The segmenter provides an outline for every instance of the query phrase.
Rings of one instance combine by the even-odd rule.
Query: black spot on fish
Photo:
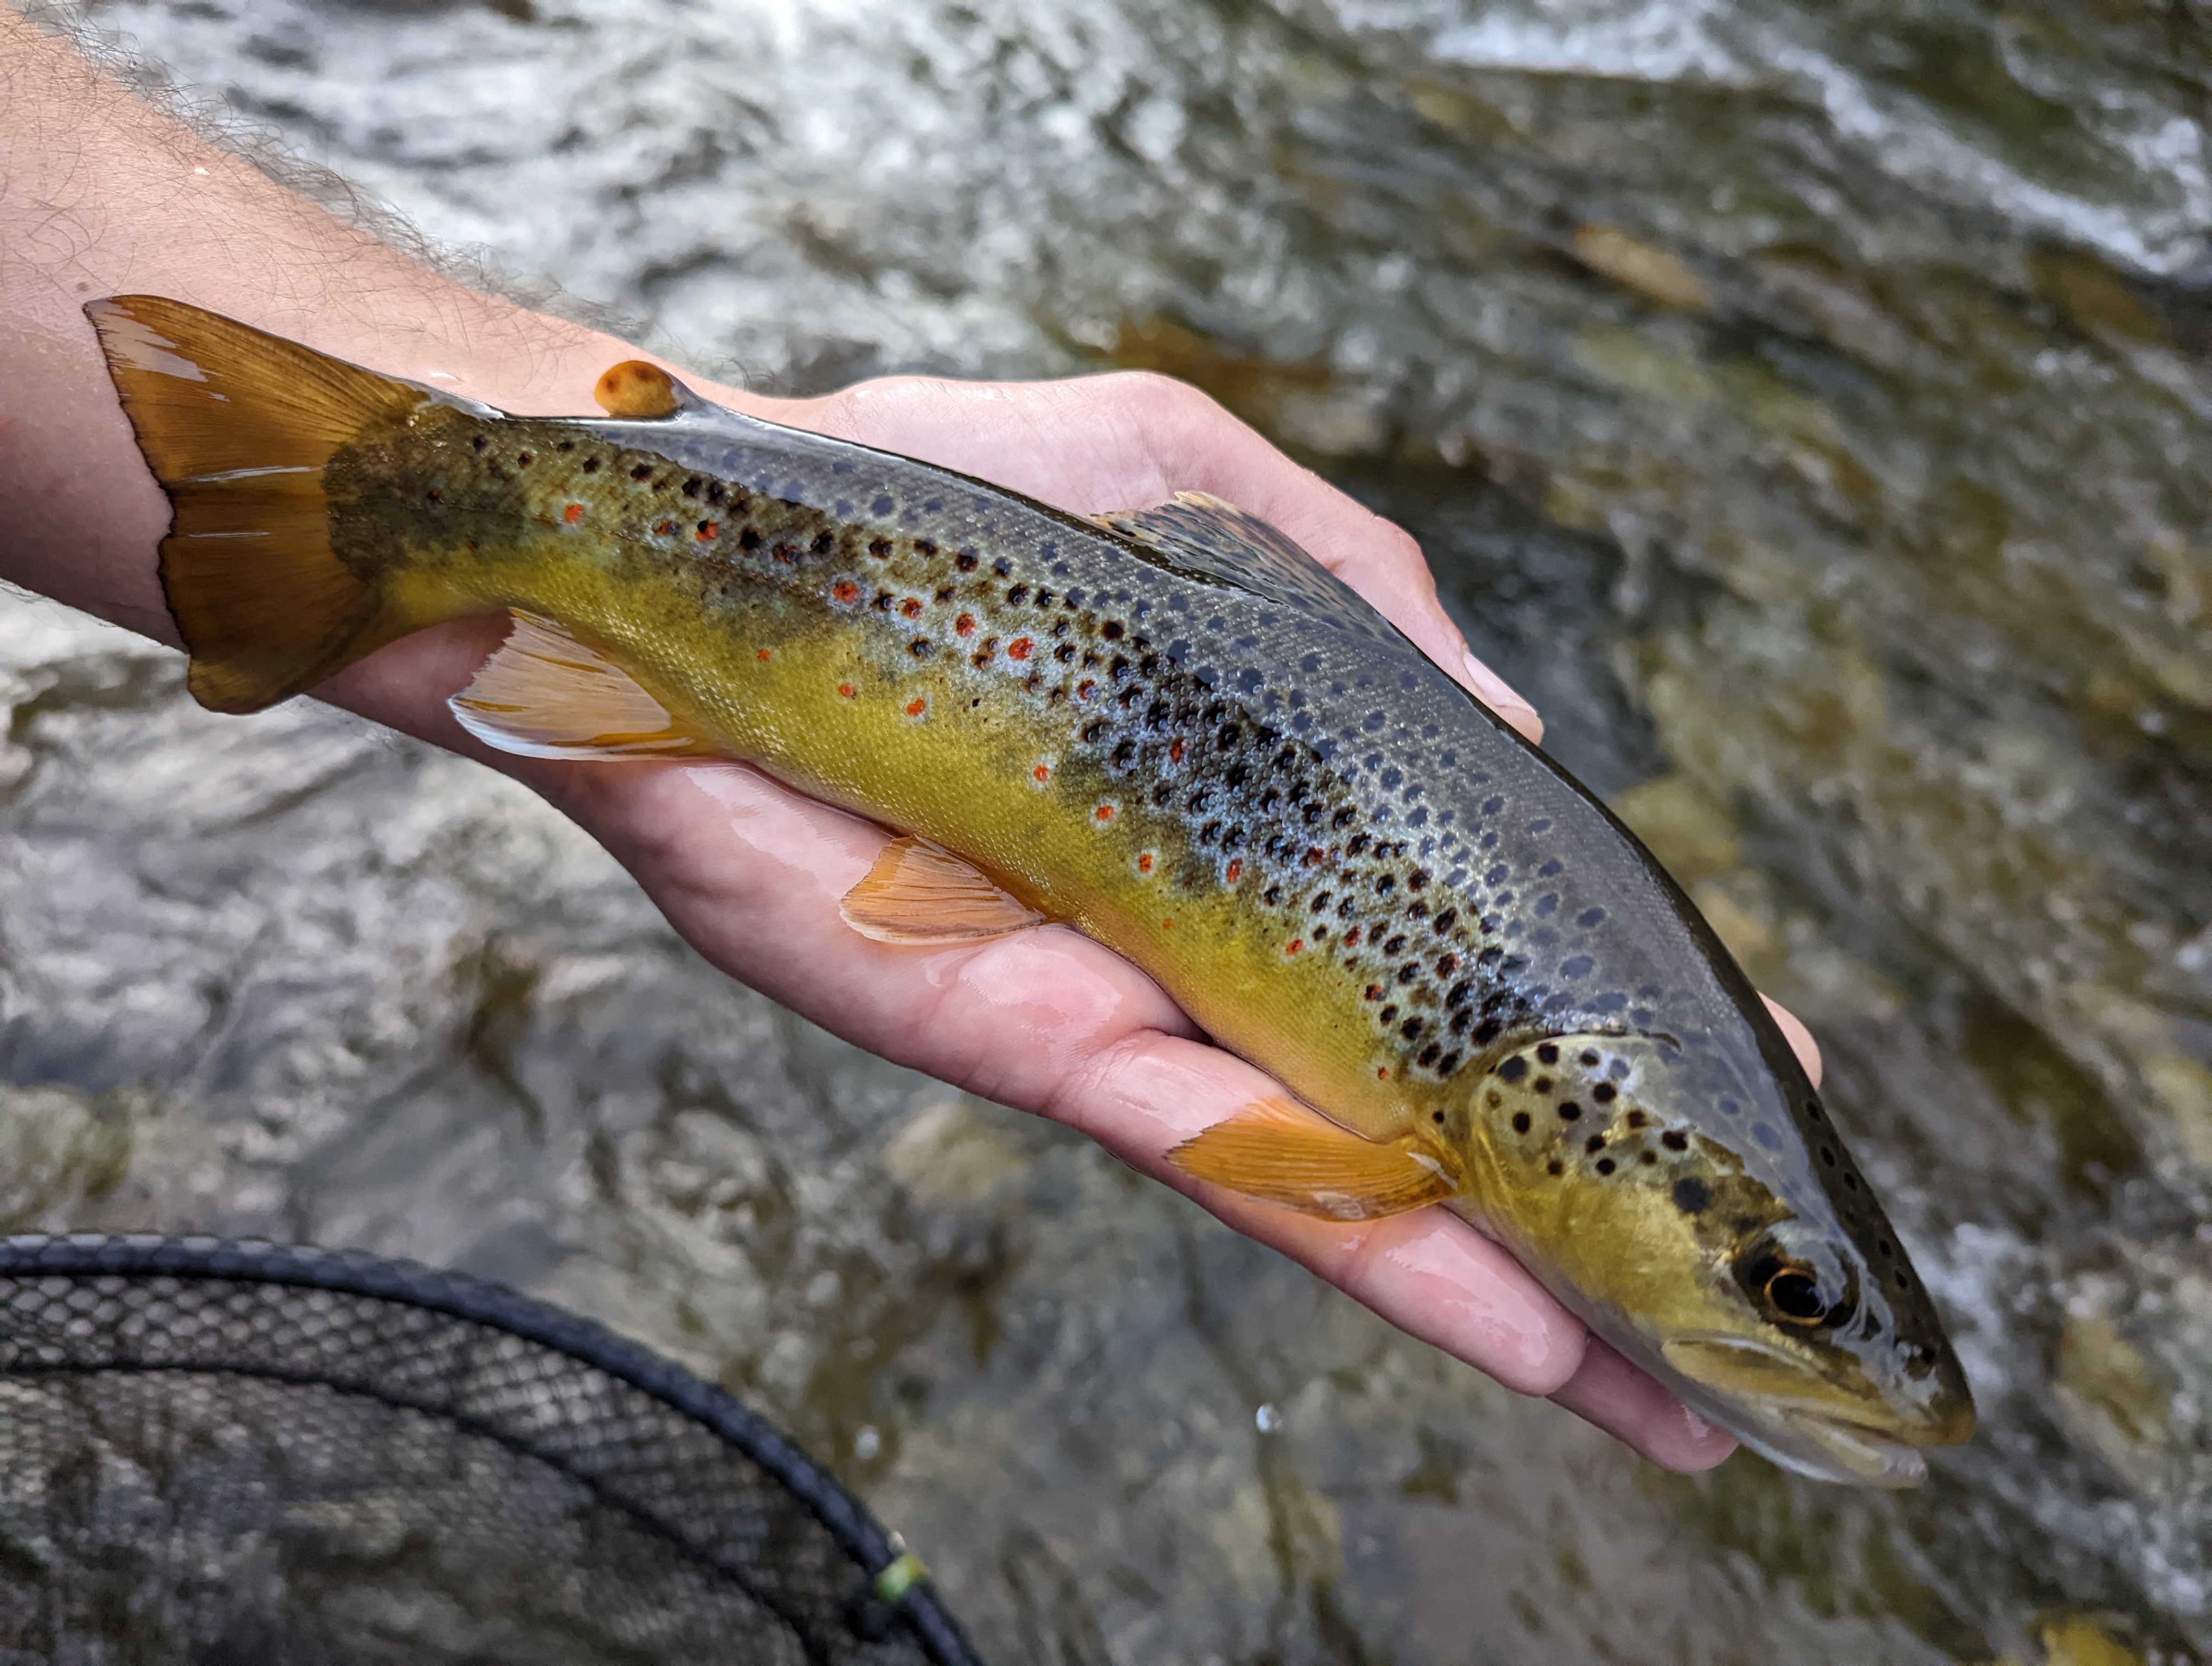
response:
[[[1602,1176],[1608,1176],[1614,1172],[1617,1165],[1612,1158],[1600,1158],[1595,1166],[1597,1173]]]
[[[1561,1102],[1558,1108],[1558,1115],[1562,1121],[1571,1122],[1579,1120],[1583,1110],[1577,1103],[1571,1100]]]
[[[1662,1144],[1670,1150],[1677,1152],[1686,1151],[1687,1147],[1687,1136],[1683,1131],[1677,1129],[1669,1129],[1662,1134]]]
[[[1555,1043],[1547,1042],[1538,1045],[1537,1056],[1540,1062],[1547,1065],[1554,1065],[1559,1061],[1559,1049]]]
[[[1686,1213],[1700,1213],[1708,1205],[1711,1200],[1710,1189],[1705,1182],[1695,1176],[1685,1176],[1676,1180],[1671,1189],[1671,1195],[1675,1205]]]
[[[1503,1061],[1498,1066],[1494,1073],[1505,1081],[1511,1082],[1518,1081],[1527,1073],[1528,1067],[1526,1059],[1516,1055]]]
[[[1516,1111],[1510,1121],[1515,1132],[1521,1134],[1528,1133],[1530,1127],[1530,1118],[1527,1111]]]
[[[1753,1123],[1751,1130],[1753,1137],[1759,1145],[1770,1150],[1780,1150],[1783,1144],[1782,1137],[1770,1124],[1761,1122]]]
[[[586,474],[595,473],[600,466],[600,459],[595,456],[587,456],[581,464],[581,471]]]
[[[871,505],[871,512],[874,514],[879,516],[889,514],[894,508],[894,502],[890,496],[878,494],[873,500]]]

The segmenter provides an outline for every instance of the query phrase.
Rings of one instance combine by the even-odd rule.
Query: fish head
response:
[[[1554,1036],[1518,1045],[1491,1063],[1466,1110],[1468,1194],[1478,1219],[1600,1335],[1674,1391],[1689,1407],[1780,1465],[1814,1478],[1887,1487],[1914,1486],[1925,1475],[1924,1449],[1965,1440],[1974,1425],[1971,1392],[1931,1302],[1807,1082],[1668,1037],[1589,1033]]]

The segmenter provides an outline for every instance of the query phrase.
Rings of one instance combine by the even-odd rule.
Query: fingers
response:
[[[1554,1402],[1668,1468],[1687,1472],[1703,1470],[1719,1463],[1736,1448],[1735,1439],[1692,1413],[1657,1383],[1601,1341],[1591,1337],[1575,1377],[1549,1396]]]
[[[1805,1069],[1811,1084],[1817,1089],[1822,1080],[1822,1061],[1817,1043],[1806,1026],[1793,1014],[1770,998],[1761,995],[1762,1000]]]
[[[1547,1394],[1570,1381],[1581,1362],[1585,1332],[1510,1255],[1455,1216],[1432,1207],[1372,1222],[1346,1224],[1325,1221],[1191,1181],[1165,1162],[1168,1151],[1254,1099],[1282,1091],[1270,1079],[1212,1048],[1170,1037],[1133,1036],[1070,1079],[1049,1113],[1090,1134],[1133,1167],[1188,1194],[1227,1224],[1287,1255],[1395,1325],[1526,1394]]]
[[[1147,373],[1124,373],[1054,384],[976,384],[920,378],[888,378],[791,407],[785,419],[988,478],[1075,514],[1152,506],[1182,490],[1208,491],[1276,525],[1370,602],[1446,672],[1534,743],[1543,729],[1532,707],[1473,655],[1443,607],[1416,541],[1296,463],[1210,398],[1184,384]]]

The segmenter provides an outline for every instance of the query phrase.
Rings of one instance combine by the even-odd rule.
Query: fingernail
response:
[[[1463,664],[1469,681],[1482,698],[1510,724],[1534,742],[1541,741],[1543,722],[1532,706],[1507,684],[1469,651],[1463,654]]]

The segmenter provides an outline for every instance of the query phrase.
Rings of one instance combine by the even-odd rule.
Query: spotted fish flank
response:
[[[1972,1403],[1930,1304],[1775,1023],[1693,909],[1620,823],[1273,528],[1204,496],[1087,522],[966,477],[711,407],[651,365],[619,365],[600,381],[605,418],[522,419],[331,360],[177,303],[130,296],[90,308],[142,446],[175,508],[161,570],[204,704],[247,712],[289,697],[386,642],[458,614],[510,610],[522,621],[454,708],[487,744],[558,757],[736,757],[908,835],[846,903],[854,927],[895,945],[970,942],[1048,918],[1074,926],[1143,966],[1219,1042],[1269,1070],[1305,1104],[1267,1101],[1174,1153],[1187,1173],[1339,1219],[1443,1201],[1506,1243],[1565,1303],[1693,1405],[1777,1460],[1812,1474],[1898,1485],[1921,1474],[1920,1448],[1965,1437]]]

